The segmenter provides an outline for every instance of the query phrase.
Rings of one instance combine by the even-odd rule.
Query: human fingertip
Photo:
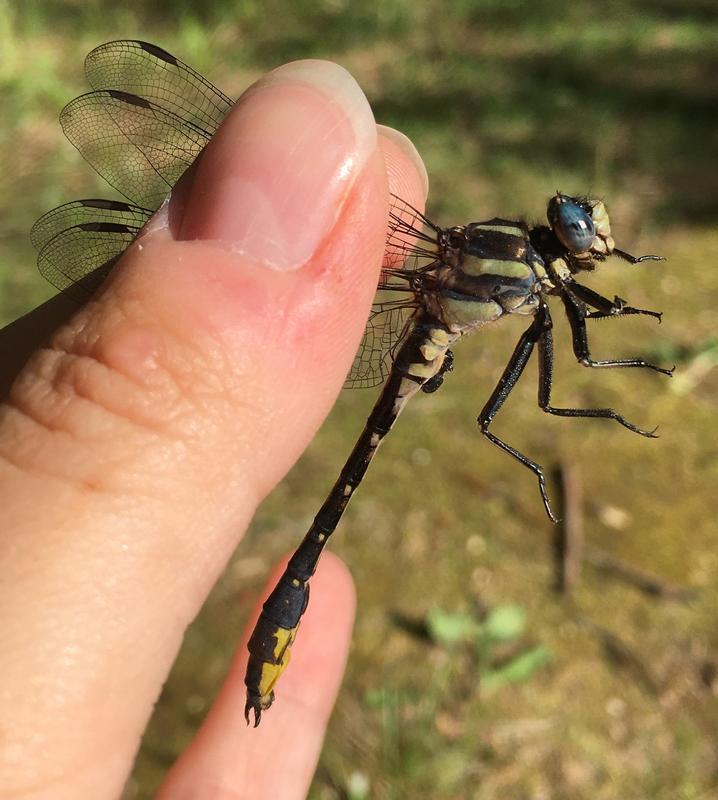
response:
[[[294,62],[270,72],[243,95],[203,154],[193,178],[179,233],[179,239],[202,239],[228,243],[232,251],[284,272],[297,269],[308,261],[336,222],[354,181],[376,149],[377,133],[371,109],[360,87],[347,71],[332,62],[312,60]]]
[[[429,185],[429,180],[427,171],[423,161],[416,147],[409,137],[397,129],[385,125],[377,124],[377,131],[386,156],[386,151],[395,148],[399,153],[414,169],[424,198],[428,195]],[[397,158],[387,158],[387,167],[388,171],[396,168]]]

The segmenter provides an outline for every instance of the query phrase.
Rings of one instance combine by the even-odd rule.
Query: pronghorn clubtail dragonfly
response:
[[[362,387],[384,386],[364,428],[334,486],[265,605],[250,640],[245,717],[256,725],[273,701],[275,684],[289,661],[290,649],[308,602],[310,581],[322,552],[383,439],[411,395],[437,391],[453,364],[452,348],[461,337],[509,314],[526,316],[529,321],[499,381],[477,418],[481,432],[495,445],[534,473],[548,517],[556,521],[547,493],[542,467],[490,431],[492,422],[536,350],[539,367],[538,404],[547,414],[610,419],[643,436],[653,437],[656,432],[641,429],[610,408],[558,408],[551,404],[553,357],[552,319],[547,301],[553,296],[562,304],[570,324],[573,353],[582,365],[593,368],[644,368],[671,376],[672,371],[637,358],[593,360],[589,346],[586,320],[644,314],[660,320],[661,313],[633,307],[617,296],[611,301],[576,280],[613,255],[631,264],[660,258],[654,255],[635,257],[615,247],[604,202],[557,193],[547,203],[548,226],[498,218],[447,228],[440,227],[396,196],[392,199],[386,248],[377,297],[346,386]],[[57,287],[83,303],[100,286],[112,266],[209,141],[232,106],[232,101],[195,71],[157,46],[137,41],[116,41],[98,47],[86,58],[86,73],[93,90],[72,101],[60,114],[64,133],[96,170],[130,202],[90,199],[68,203],[44,215],[31,230],[41,273]]]

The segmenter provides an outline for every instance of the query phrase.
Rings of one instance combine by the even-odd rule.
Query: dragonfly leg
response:
[[[588,338],[585,321],[587,314],[585,303],[573,296],[570,290],[561,293],[561,297],[572,332],[573,350],[578,360],[582,365],[593,368],[630,367],[647,368],[669,376],[673,374],[675,367],[668,369],[652,364],[640,358],[596,360],[591,357],[588,342]]]
[[[616,295],[612,301],[591,289],[576,282],[564,284],[568,292],[595,310],[585,314],[587,319],[597,319],[631,315],[647,315],[657,319],[660,324],[662,317],[662,312],[637,308],[627,305],[626,301]]]
[[[546,322],[538,340],[539,363],[538,402],[541,409],[549,414],[566,417],[605,418],[614,420],[631,431],[650,438],[657,438],[655,430],[649,431],[637,427],[611,408],[559,408],[552,406],[550,402],[553,374],[553,343],[552,328],[548,309],[545,310]]]
[[[452,349],[447,349],[440,369],[438,373],[427,381],[421,386],[421,390],[425,393],[432,393],[438,390],[443,383],[445,374],[454,370],[454,357]]]
[[[550,325],[547,306],[541,305],[531,325],[522,335],[498,383],[478,417],[478,422],[482,432],[493,444],[516,459],[536,475],[542,500],[548,516],[555,523],[558,519],[553,512],[548,497],[545,484],[545,476],[542,467],[492,433],[489,428],[493,420],[519,379],[529,360],[535,345],[540,338],[546,325]]]
[[[614,247],[612,254],[626,261],[631,264],[637,264],[647,260],[664,261],[665,257],[650,254],[637,257]]]

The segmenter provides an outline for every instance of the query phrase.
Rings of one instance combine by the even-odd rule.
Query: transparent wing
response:
[[[38,266],[42,275],[52,284],[82,304],[101,286],[117,259],[133,240],[152,212],[148,209],[117,201],[87,199],[71,202],[50,211],[37,221],[31,230],[31,241],[38,250]]]
[[[428,271],[435,266],[440,257],[443,230],[432,222],[422,213],[396,195],[392,195],[390,207],[385,251],[380,282],[386,286],[395,284],[397,278],[403,281],[404,287],[412,273]]]
[[[416,209],[398,197],[392,195],[387,232],[387,239],[377,295],[358,351],[345,383],[345,388],[369,388],[381,384],[388,375],[397,349],[410,330],[413,316],[419,306],[417,294],[421,292],[422,274],[434,268],[439,260],[441,230]]]
[[[156,209],[182,174],[197,157],[209,140],[211,134],[182,119],[172,111],[166,110],[149,100],[118,90],[108,89],[85,94],[75,99],[62,110],[60,120],[65,135],[102,177],[128,199],[146,208]]]
[[[370,388],[382,384],[390,372],[394,353],[396,348],[410,327],[411,319],[417,307],[410,295],[403,304],[399,301],[375,302],[372,309],[362,340],[351,369],[345,381],[344,388]]]
[[[85,69],[88,80],[95,90],[75,99],[62,110],[60,121],[66,136],[100,175],[129,200],[149,209],[157,208],[181,175],[200,153],[232,106],[230,99],[190,67],[160,48],[142,41],[126,40],[110,42],[95,49],[86,58]]]
[[[98,288],[117,259],[190,164],[195,160],[232,106],[232,100],[187,65],[160,48],[142,41],[112,41],[93,50],[85,61],[86,76],[95,90],[75,99],[63,109],[60,119],[65,134],[100,175],[136,205],[105,200],[81,200],[56,208],[37,221],[30,235],[39,252],[38,265],[41,273],[54,285],[83,303]]]
[[[157,46],[137,40],[121,40],[103,44],[90,52],[85,61],[85,74],[93,90],[113,89],[144,98],[203,131],[211,137],[233,104],[231,99],[189,66]]]

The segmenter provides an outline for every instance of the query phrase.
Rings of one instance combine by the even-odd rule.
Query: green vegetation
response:
[[[0,0],[0,323],[9,321],[53,293],[36,273],[27,232],[34,219],[54,205],[80,196],[113,196],[63,138],[56,119],[63,104],[86,89],[81,68],[83,54],[105,40],[136,37],[154,41],[194,66],[234,96],[264,71],[292,57],[327,57],[346,65],[366,90],[379,121],[407,131],[423,154],[431,177],[430,212],[442,224],[515,213],[540,218],[551,191],[592,192],[606,198],[621,248],[665,254],[668,263],[605,268],[590,284],[603,293],[666,312],[661,327],[643,318],[596,325],[596,355],[641,353],[678,362],[674,381],[629,370],[599,373],[577,368],[569,347],[567,325],[557,324],[557,403],[617,406],[639,424],[661,423],[662,438],[652,443],[602,421],[548,419],[536,408],[534,372],[530,369],[498,419],[496,431],[542,462],[580,469],[587,546],[699,593],[690,603],[647,594],[586,562],[570,599],[555,593],[553,537],[531,477],[477,435],[475,419],[519,335],[520,323],[506,323],[459,346],[455,371],[440,392],[414,402],[386,442],[340,527],[333,547],[350,564],[359,588],[359,612],[349,669],[312,791],[314,800],[398,799],[704,800],[718,796],[716,733],[718,729],[718,531],[714,517],[718,459],[716,389],[718,158],[718,14],[713,0],[610,0],[604,3],[512,0],[388,0],[382,4],[345,0],[207,0],[201,12],[191,0],[115,3]],[[272,561],[299,541],[358,433],[374,393],[345,392],[312,447],[263,506],[227,573],[191,630],[152,722],[127,798],[145,798],[196,728],[219,685],[250,603]]]

